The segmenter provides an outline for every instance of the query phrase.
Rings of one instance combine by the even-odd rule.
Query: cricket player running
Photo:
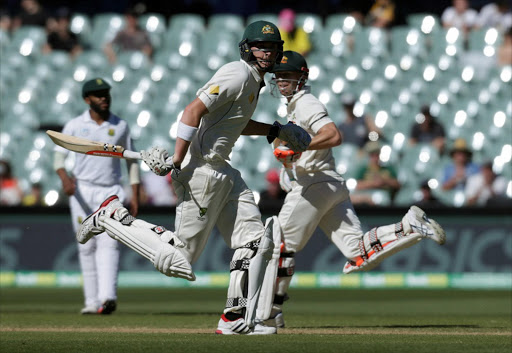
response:
[[[270,319],[263,322],[270,327],[284,327],[282,308],[294,272],[295,254],[304,248],[318,225],[327,236],[338,248],[348,260],[343,270],[346,273],[371,270],[385,258],[427,237],[442,245],[445,241],[445,233],[438,223],[428,218],[423,211],[414,205],[401,220],[394,224],[377,227],[363,234],[360,222],[351,203],[345,181],[335,170],[335,163],[331,148],[341,144],[342,138],[338,129],[331,119],[322,103],[310,93],[309,87],[305,85],[308,78],[308,67],[304,58],[298,52],[284,51],[282,61],[271,71],[276,75],[272,80],[273,93],[287,97],[287,116],[288,120],[305,129],[313,138],[306,152],[295,151],[289,144],[280,145],[278,138],[274,142],[276,147],[274,153],[278,160],[286,166],[281,173],[281,185],[288,193],[278,217],[283,239],[278,267],[278,277]],[[292,178],[287,177],[286,170],[291,174]],[[296,180],[286,182],[287,178]]]
[[[78,231],[80,223],[110,195],[117,194],[122,203],[125,199],[125,194],[121,182],[121,159],[107,158],[77,154],[72,172],[74,177],[69,176],[65,168],[65,159],[69,151],[59,146],[55,146],[54,168],[61,180],[64,191],[69,197],[73,230]],[[81,314],[110,314],[116,309],[119,256],[118,243],[104,233],[99,235],[86,244],[78,244],[79,259],[83,278],[83,289],[85,300],[85,306],[82,310]],[[100,141],[123,146],[128,149],[132,148],[129,128],[126,122],[110,112],[111,97],[109,84],[101,78],[97,78],[84,83],[82,90],[82,95],[85,102],[90,107],[84,113],[66,123],[63,129],[63,133],[96,141]],[[132,187],[131,212],[136,215],[138,210],[138,197],[140,180],[138,162],[127,160],[127,164],[130,182]]]
[[[119,203],[116,196],[109,197],[99,209],[85,220],[77,233],[78,242],[85,243],[95,234],[106,230],[109,235],[122,242],[150,260],[159,271],[169,276],[195,280],[191,266],[202,253],[213,227],[217,227],[228,246],[235,250],[230,266],[230,280],[224,312],[219,321],[216,334],[265,334],[255,329],[256,310],[269,261],[280,243],[273,238],[277,217],[268,219],[265,227],[261,220],[261,215],[251,191],[238,173],[227,161],[235,143],[241,134],[267,136],[270,143],[276,138],[285,141],[296,151],[304,151],[311,140],[309,134],[295,124],[280,125],[277,121],[272,125],[257,122],[250,119],[256,107],[260,90],[264,85],[263,77],[281,59],[283,42],[278,29],[274,24],[266,21],[258,21],[248,25],[239,44],[241,60],[223,65],[197,93],[197,97],[186,107],[179,124],[174,156],[170,157],[164,149],[157,147],[141,152],[144,160],[153,172],[159,175],[171,174],[178,199],[174,232],[135,218]]]

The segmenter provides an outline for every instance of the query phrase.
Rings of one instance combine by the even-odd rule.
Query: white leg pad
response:
[[[245,317],[246,324],[251,328],[255,326],[257,307],[267,267],[269,262],[272,258],[275,246],[273,239],[273,226],[275,217],[267,219],[264,234],[260,241],[260,243],[256,255],[251,260],[248,271],[248,286],[247,303]]]
[[[153,230],[156,226],[140,220],[133,219],[128,226],[115,219],[103,216],[100,220],[106,231],[109,236],[124,244],[144,257],[153,263],[155,267],[166,276],[184,278],[191,281],[195,281],[195,276],[189,263],[181,252],[176,246],[184,246],[176,237],[171,236],[175,241],[175,246],[163,241],[158,233]],[[121,209],[116,211],[114,218],[122,219],[127,213],[127,209]],[[165,238],[169,238],[167,232],[173,234],[167,230],[164,234]]]
[[[383,260],[404,249],[412,246],[416,244],[424,238],[421,234],[415,233],[410,233],[403,237],[388,243],[384,245],[382,250],[378,252],[374,253],[366,259],[363,263],[359,265],[355,265],[351,262],[347,262],[344,267],[343,272],[346,274],[354,272],[368,271],[374,268],[380,264]]]
[[[274,216],[272,218],[273,222],[272,227],[272,234],[274,246],[271,258],[266,268],[261,290],[258,303],[256,316],[258,321],[262,321],[266,320],[270,317],[273,306],[274,295],[276,288],[276,283],[280,254],[280,247],[282,235],[281,228],[278,218]],[[269,221],[271,219],[267,220],[267,226]]]

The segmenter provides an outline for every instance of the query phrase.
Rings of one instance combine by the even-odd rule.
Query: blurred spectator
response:
[[[138,25],[138,13],[132,10],[128,10],[125,14],[125,27],[117,33],[112,42],[106,44],[104,50],[110,62],[113,63],[118,59],[116,53],[126,51],[140,51],[147,55],[150,59],[153,53],[153,47],[150,40],[149,34]]]
[[[262,211],[272,209],[280,209],[283,204],[287,194],[281,187],[279,182],[280,178],[279,173],[276,169],[271,169],[266,173],[267,188],[260,193],[260,199],[258,203],[259,206]]]
[[[479,172],[479,167],[471,161],[472,157],[472,151],[468,148],[466,140],[459,138],[455,140],[452,150],[450,152],[452,162],[447,165],[443,170],[442,183],[442,190],[464,190],[466,184],[467,178]]]
[[[66,8],[62,8],[57,11],[55,25],[49,33],[47,37],[47,42],[43,48],[43,53],[49,53],[53,50],[62,50],[70,53],[73,58],[82,52],[82,48],[79,43],[78,37],[70,29],[70,11]]]
[[[504,35],[502,43],[498,49],[497,57],[498,65],[503,66],[505,66],[512,65],[512,28],[510,28]]]
[[[172,180],[170,174],[165,177],[158,176],[151,172],[143,174],[142,180],[143,190],[145,198],[144,203],[154,206],[172,206],[176,205],[177,200],[172,185]]]
[[[512,27],[512,16],[510,0],[501,0],[488,4],[482,7],[479,13],[476,25],[479,28],[488,28],[492,27],[497,29],[502,32],[506,31]]]
[[[310,52],[312,47],[310,39],[308,34],[304,31],[302,27],[296,27],[296,16],[295,12],[291,9],[287,8],[282,10],[279,14],[278,21],[278,27],[280,31],[282,40],[284,41],[284,51],[290,50],[295,51],[306,57],[309,52]]]
[[[7,33],[10,33],[12,25],[12,20],[10,14],[6,11],[2,9],[0,9],[0,30],[1,30]]]
[[[390,166],[383,166],[380,160],[380,155],[381,147],[379,142],[371,141],[366,144],[364,148],[368,155],[368,162],[366,166],[361,167],[356,175],[357,184],[356,191],[367,190],[384,190],[388,192],[391,200],[393,200],[395,193],[399,190],[401,186],[397,178],[397,174],[394,168]]]
[[[416,123],[411,128],[409,143],[413,145],[420,143],[428,143],[436,147],[440,154],[443,154],[445,143],[445,131],[443,126],[431,115],[429,106],[423,106],[421,109],[421,113],[416,118]]]
[[[381,28],[389,28],[393,23],[395,19],[395,3],[391,0],[375,0],[375,2],[369,11],[365,18],[365,25],[369,26]]]
[[[30,192],[23,197],[22,201],[22,205],[28,207],[39,206],[43,206],[45,205],[44,201],[42,197],[42,185],[39,183],[32,183]]]
[[[442,24],[446,28],[455,27],[462,31],[466,33],[470,30],[477,24],[478,13],[475,9],[469,8],[468,0],[453,0],[453,6],[445,9],[441,17]]]
[[[48,13],[44,7],[40,4],[38,0],[21,0],[21,8],[19,12],[15,15],[13,21],[12,26],[13,32],[21,26],[28,26],[26,25],[38,26],[46,28],[49,24],[50,17]]]
[[[369,135],[371,131],[381,135],[381,131],[376,126],[373,119],[368,115],[359,118],[354,115],[354,108],[356,101],[355,97],[351,94],[344,94],[341,99],[345,115],[345,120],[337,126],[342,135],[342,139],[343,143],[357,145],[361,150],[369,140]]]
[[[23,192],[20,187],[17,179],[13,176],[10,162],[6,160],[0,160],[0,205],[5,206],[15,206],[20,205],[23,197]]]
[[[487,162],[482,165],[479,173],[473,175],[468,178],[465,188],[466,204],[471,205],[484,206],[492,199],[506,196],[507,180],[503,177],[495,174],[492,168],[492,162]]]
[[[422,195],[420,200],[418,200],[415,204],[423,208],[436,207],[443,206],[443,203],[438,200],[436,196],[434,196],[430,187],[428,183],[428,180],[424,180],[420,185],[420,190]]]

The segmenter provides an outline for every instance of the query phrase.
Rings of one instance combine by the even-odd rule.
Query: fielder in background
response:
[[[306,152],[295,151],[291,146],[276,139],[274,153],[279,161],[285,166],[288,173],[281,172],[281,185],[288,193],[278,218],[282,233],[282,241],[274,303],[270,318],[263,323],[270,327],[284,327],[282,309],[294,271],[296,253],[303,249],[315,230],[319,226],[327,236],[338,248],[348,260],[343,270],[346,273],[369,270],[375,267],[385,258],[428,237],[439,244],[445,243],[445,232],[436,222],[428,218],[422,210],[413,205],[402,220],[394,224],[377,227],[363,234],[360,222],[353,208],[344,179],[335,170],[335,163],[331,149],[341,144],[341,135],[322,103],[310,93],[310,87],[305,85],[308,78],[308,67],[304,58],[298,53],[291,51],[284,51],[281,63],[273,69],[272,91],[275,96],[283,95],[287,100],[287,116],[288,120],[305,129],[313,137]],[[290,170],[293,170],[292,182],[289,181]]]
[[[275,274],[266,275],[268,264],[273,255],[277,258],[279,254],[279,242],[274,239],[275,234],[274,227],[275,217],[269,218],[264,226],[252,192],[241,177],[240,173],[227,162],[233,147],[240,135],[265,135],[270,143],[276,138],[287,141],[294,150],[301,151],[306,149],[311,139],[308,133],[294,124],[281,125],[277,122],[271,125],[250,120],[258,101],[260,89],[265,85],[263,78],[281,58],[283,42],[278,29],[274,24],[266,21],[258,21],[248,25],[239,44],[241,60],[223,65],[197,93],[197,97],[186,107],[179,123],[174,155],[170,157],[163,148],[157,147],[141,152],[143,159],[153,172],[159,175],[171,174],[178,199],[176,211],[175,233],[135,218],[119,203],[116,196],[107,199],[100,208],[83,223],[77,234],[79,242],[84,243],[103,230],[151,261],[158,270],[168,276],[180,277],[193,281],[195,277],[191,266],[200,256],[215,225],[227,244],[234,252],[230,267],[230,279],[226,304],[216,329],[217,334],[263,334],[255,326],[256,309],[264,302],[259,299],[264,280],[275,284]],[[269,314],[272,304],[270,299],[265,304]]]
[[[81,154],[75,154],[75,163],[70,176],[67,172],[65,166],[65,160],[69,151],[59,146],[55,146],[54,168],[61,180],[63,191],[69,196],[72,222],[75,233],[91,211],[95,209],[110,195],[114,194],[118,195],[121,201],[125,201],[125,193],[121,184],[121,163],[119,158],[106,158]],[[78,244],[79,259],[83,278],[83,289],[85,300],[85,306],[82,310],[81,314],[110,314],[116,309],[119,256],[118,242],[111,238],[106,233],[102,233],[86,244]],[[111,99],[110,92],[111,86],[101,78],[97,78],[84,83],[82,91],[82,95],[85,102],[89,107],[83,114],[66,123],[62,132],[69,135],[75,136],[122,146],[132,150],[132,146],[129,128],[126,122],[110,112]],[[140,179],[138,162],[131,160],[127,160],[127,164],[130,183],[132,188],[131,209],[132,214],[136,215],[138,211],[138,200]]]

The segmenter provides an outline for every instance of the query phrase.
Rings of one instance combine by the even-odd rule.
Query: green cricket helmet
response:
[[[270,42],[278,44],[278,53],[276,57],[276,62],[280,62],[282,57],[284,41],[281,38],[280,32],[276,25],[270,22],[261,20],[252,23],[247,26],[244,32],[243,37],[239,44],[239,47],[241,59],[247,62],[255,62],[256,60],[251,50],[251,44],[259,42]]]
[[[309,74],[309,70],[305,59],[302,55],[297,52],[293,51],[284,51],[283,56],[280,62],[274,66],[271,72],[275,74],[286,72],[297,72],[302,74],[298,80],[294,80],[286,79],[288,81],[296,81],[296,86],[293,91],[292,95],[296,93],[302,89],[306,83]],[[276,96],[277,83],[278,79],[274,77],[271,82],[272,86],[271,91],[272,95]]]
[[[305,59],[302,55],[297,52],[293,51],[284,51],[281,61],[276,64],[271,72],[273,73],[282,72],[301,72],[307,75],[309,71],[307,63]]]

